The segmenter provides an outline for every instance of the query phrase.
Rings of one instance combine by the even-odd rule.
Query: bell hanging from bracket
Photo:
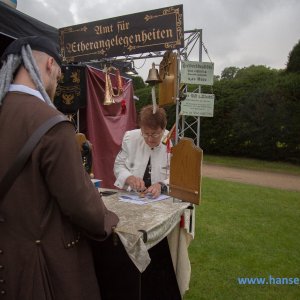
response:
[[[146,81],[145,82],[152,86],[156,84],[161,83],[162,81],[159,76],[158,70],[155,67],[155,63],[152,63],[152,67],[149,71],[148,77]]]
[[[158,70],[155,67],[155,63],[152,63],[152,67],[149,71],[148,77],[146,81],[145,82],[152,86],[151,92],[152,96],[153,110],[153,114],[155,114],[157,109],[157,103],[156,98],[155,85],[161,82],[163,82],[162,81],[159,76]]]

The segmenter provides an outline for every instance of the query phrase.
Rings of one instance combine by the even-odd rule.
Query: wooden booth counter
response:
[[[104,242],[94,244],[93,248],[96,265],[96,270],[99,281],[102,299],[144,299],[157,299],[172,300],[181,299],[189,285],[191,270],[187,247],[194,236],[194,207],[189,203],[180,201],[171,197],[164,200],[141,205],[119,201],[119,196],[125,192],[117,191],[112,195],[105,196],[105,192],[114,190],[101,189],[106,207],[118,215],[119,221],[113,236]]]

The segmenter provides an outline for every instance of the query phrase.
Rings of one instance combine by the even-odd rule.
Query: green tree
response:
[[[224,69],[221,73],[221,79],[233,79],[237,73],[239,69],[239,68],[232,66],[230,67],[228,67]]]
[[[243,81],[243,82],[246,86],[254,84],[265,85],[265,81],[270,81],[268,80],[275,77],[278,71],[274,69],[269,69],[271,68],[261,65],[250,65],[252,66],[242,68],[238,70],[236,74],[235,79]]]
[[[240,69],[232,79],[224,78],[218,81],[214,82],[213,88],[215,96],[214,118],[201,118],[201,147],[207,153],[225,155],[233,155],[272,160],[288,161],[300,164],[300,74],[288,73],[263,66],[251,66],[249,67]]]
[[[289,72],[300,72],[300,39],[297,44],[294,47],[290,53],[288,59],[286,71]]]
[[[135,77],[132,77],[133,86],[134,90],[138,90],[143,88],[147,86],[146,85],[145,82],[144,82],[142,77],[138,76],[133,76]]]

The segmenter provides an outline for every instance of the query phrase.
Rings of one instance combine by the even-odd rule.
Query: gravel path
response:
[[[202,176],[207,177],[226,180],[230,181],[246,183],[275,188],[289,190],[300,191],[300,176],[292,175],[281,173],[276,173],[270,172],[241,169],[221,166],[212,164],[204,163],[202,169]]]

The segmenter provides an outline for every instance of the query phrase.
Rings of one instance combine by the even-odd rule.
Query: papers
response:
[[[142,205],[150,203],[164,200],[170,198],[170,196],[168,195],[160,195],[160,196],[156,198],[152,198],[151,194],[146,194],[144,198],[138,197],[140,196],[134,193],[129,193],[127,194],[122,194],[119,196],[119,200],[122,202],[126,202]]]

